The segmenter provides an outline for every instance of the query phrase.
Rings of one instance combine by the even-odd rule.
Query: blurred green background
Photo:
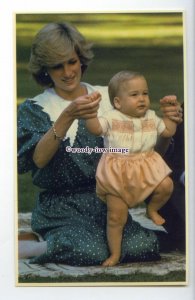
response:
[[[84,76],[83,81],[98,85],[106,85],[113,74],[123,69],[128,69],[138,71],[145,75],[149,85],[152,107],[158,110],[158,100],[165,95],[172,94],[176,94],[180,102],[184,101],[183,56],[183,26],[182,13],[170,13],[98,13],[64,14],[16,14],[16,29],[17,89],[17,104],[22,103],[26,98],[34,96],[43,90],[33,81],[28,71],[28,64],[31,44],[35,35],[41,27],[50,22],[54,22],[65,21],[74,24],[86,38],[86,39],[94,44],[93,48],[95,56],[86,73]],[[18,175],[18,210],[24,212],[31,211],[34,205],[35,195],[38,189],[32,185],[30,174]]]

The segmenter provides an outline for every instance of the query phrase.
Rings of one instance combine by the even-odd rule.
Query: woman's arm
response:
[[[182,122],[182,118],[183,116],[181,106],[179,102],[177,102],[177,100],[176,96],[172,95],[170,95],[163,97],[160,101],[161,106],[161,110],[163,114],[164,118],[169,119],[179,124]],[[171,141],[171,137],[166,137],[160,136],[158,139],[157,144],[155,148],[155,150],[163,156],[165,154],[169,147]],[[172,105],[170,105],[171,102],[175,103],[175,99],[176,100],[176,104]]]
[[[97,111],[99,106],[100,98],[95,99],[97,100],[92,101],[90,95],[86,95],[78,98],[71,103],[61,114],[56,121],[53,127],[50,128],[37,144],[34,151],[33,156],[33,160],[37,167],[40,168],[44,168],[53,157],[57,151],[62,138],[65,136],[68,130],[75,119],[82,119],[93,118],[97,116]]]

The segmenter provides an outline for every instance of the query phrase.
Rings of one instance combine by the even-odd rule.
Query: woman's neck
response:
[[[57,95],[64,99],[65,100],[70,100],[72,101],[79,97],[87,94],[88,93],[87,89],[85,85],[80,85],[76,90],[72,91],[66,91],[59,89],[55,87],[54,88],[55,91]]]

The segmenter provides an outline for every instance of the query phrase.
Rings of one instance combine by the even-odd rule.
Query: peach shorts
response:
[[[106,203],[106,195],[110,194],[123,199],[130,208],[135,206],[144,201],[155,189],[171,172],[171,170],[159,154],[154,151],[135,154],[130,154],[124,155],[116,153],[104,153],[101,158],[97,168],[96,175],[96,192],[98,197]]]

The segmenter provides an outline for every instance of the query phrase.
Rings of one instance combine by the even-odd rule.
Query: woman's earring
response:
[[[48,73],[46,71],[45,74],[46,78],[48,75]]]

